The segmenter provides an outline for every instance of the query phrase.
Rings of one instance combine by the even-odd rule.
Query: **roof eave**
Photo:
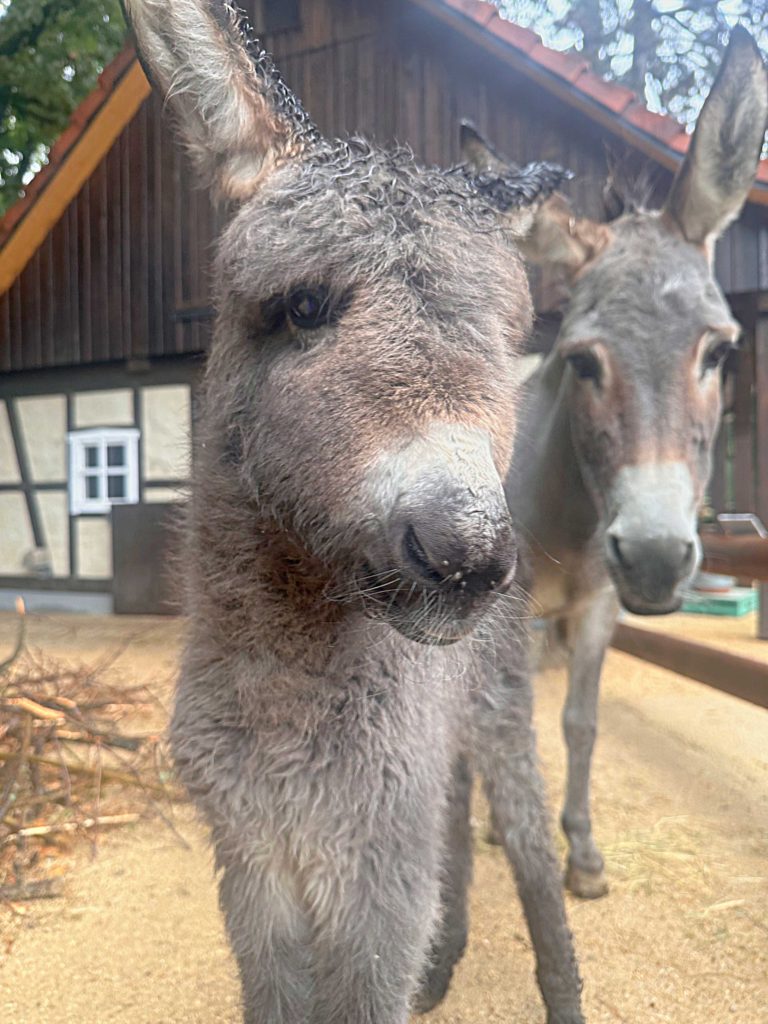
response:
[[[8,210],[0,226],[7,229],[7,237],[0,242],[0,294],[4,293],[16,280],[60,218],[63,211],[75,197],[150,93],[150,86],[133,52],[124,51],[103,74],[103,102],[95,104],[93,92],[73,114],[69,127],[53,148],[61,147],[69,130],[73,135],[72,143],[54,165],[39,172],[37,185]],[[109,75],[114,64],[117,75]],[[85,128],[79,127],[85,119]]]

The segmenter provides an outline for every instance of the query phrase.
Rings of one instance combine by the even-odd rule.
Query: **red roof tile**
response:
[[[490,27],[494,34],[522,52],[527,54],[537,48],[541,48],[541,39],[537,34],[498,16],[496,20]]]
[[[134,48],[130,45],[126,45],[120,53],[103,70],[98,80],[99,85],[104,91],[109,91],[115,83],[127,70],[136,56]]]
[[[579,78],[576,83],[578,90],[615,113],[620,115],[631,104],[637,101],[636,94],[629,89],[621,85],[608,82],[591,70],[586,70]]]
[[[679,137],[689,138],[684,127],[674,119],[651,111],[638,101],[631,104],[624,110],[623,115],[624,119],[647,133],[668,143]]]
[[[70,120],[70,124],[81,127],[87,124],[102,104],[108,92],[103,86],[99,86],[80,102],[80,104],[72,114]]]
[[[546,47],[541,43],[528,53],[531,60],[536,62],[539,66],[544,67],[572,83],[577,81],[583,73],[589,71],[589,65],[580,55],[573,53],[562,53]]]
[[[482,0],[443,0],[447,5],[454,8],[473,20],[482,25],[486,24],[492,19],[497,16],[497,9],[491,4],[487,3]]]

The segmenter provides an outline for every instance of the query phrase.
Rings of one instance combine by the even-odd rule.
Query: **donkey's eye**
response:
[[[328,290],[322,286],[314,288],[303,288],[293,291],[288,297],[286,307],[288,317],[295,326],[305,330],[317,329],[329,323],[332,317],[332,309]]]
[[[577,377],[582,380],[589,380],[599,383],[601,376],[601,370],[598,358],[593,354],[589,352],[577,352],[568,356],[567,360],[573,369]]]
[[[702,373],[717,370],[721,368],[727,357],[735,347],[730,341],[721,341],[708,350],[704,356],[702,362]]]

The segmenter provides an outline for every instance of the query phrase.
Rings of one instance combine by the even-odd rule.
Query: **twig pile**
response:
[[[173,781],[160,735],[136,731],[141,720],[157,709],[155,700],[144,686],[123,687],[107,681],[103,674],[122,649],[96,664],[70,669],[26,652],[23,658],[25,613],[20,605],[19,634],[15,652],[0,667],[0,899],[22,899],[57,895],[56,880],[40,861],[50,859],[63,839],[75,832],[95,836],[99,829],[134,822],[151,813],[167,818],[162,806],[182,797]]]

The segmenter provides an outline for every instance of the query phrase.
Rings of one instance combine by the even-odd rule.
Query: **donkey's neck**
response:
[[[231,653],[239,653],[278,664],[294,672],[321,673],[356,614],[349,606],[332,598],[340,587],[328,567],[309,553],[299,540],[261,512],[253,503],[217,502],[214,513],[204,501],[193,509],[192,552],[192,614],[201,616],[213,633],[212,640],[220,639]]]
[[[226,662],[234,685],[215,695],[223,714],[258,730],[300,729],[304,734],[320,728],[320,722],[362,720],[366,715],[376,717],[385,698],[390,707],[411,707],[414,683],[431,680],[429,700],[421,696],[414,706],[430,706],[444,691],[457,692],[451,681],[461,678],[461,656],[449,649],[425,647],[403,638],[387,622],[370,620],[356,605],[344,602],[339,581],[291,535],[243,504],[212,508],[199,501],[192,509],[190,564],[190,609],[196,641],[194,653],[202,678],[209,678],[208,664]]]
[[[509,479],[508,496],[516,517],[534,547],[556,557],[565,551],[577,551],[586,547],[599,529],[600,517],[584,483],[573,442],[567,400],[567,383],[562,358],[552,353],[532,380],[523,406],[513,468]]]

